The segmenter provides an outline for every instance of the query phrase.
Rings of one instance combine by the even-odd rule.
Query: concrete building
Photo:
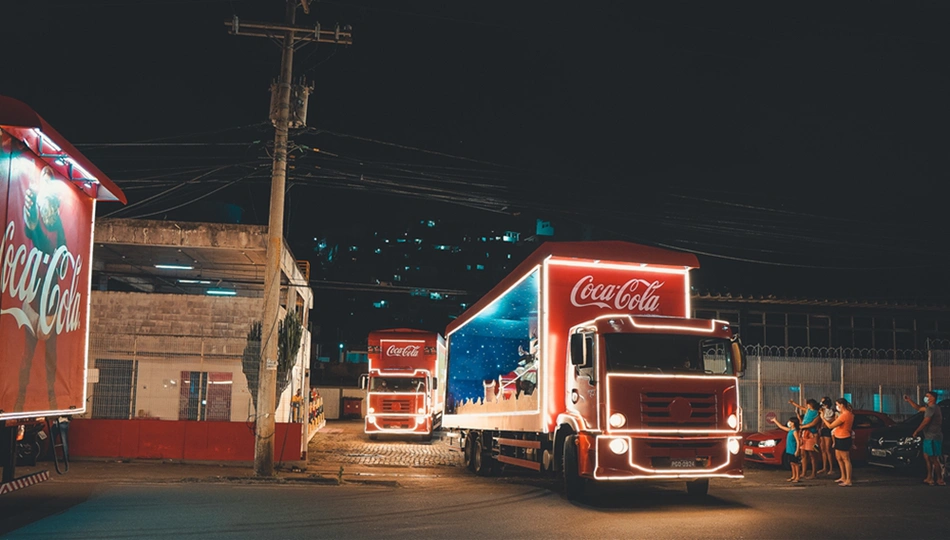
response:
[[[267,236],[264,226],[115,219],[100,219],[95,232],[93,290],[91,300],[89,418],[244,421],[253,420],[255,413],[242,364],[251,323],[262,318],[263,300],[262,296]],[[303,326],[301,346],[291,372],[289,386],[278,396],[277,422],[293,421],[292,395],[301,389],[304,412],[309,391],[308,373],[311,344],[309,321],[313,300],[306,263],[299,266],[285,244],[281,262],[282,286],[281,317],[291,308],[297,311]]]

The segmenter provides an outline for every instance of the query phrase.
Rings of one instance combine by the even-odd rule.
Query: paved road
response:
[[[113,538],[395,538],[741,538],[799,538],[821,536],[844,538],[942,538],[950,526],[950,488],[924,487],[917,478],[869,468],[855,469],[856,486],[840,489],[829,478],[792,486],[784,482],[785,471],[761,468],[750,469],[744,481],[712,481],[709,498],[689,498],[681,483],[604,487],[579,504],[566,501],[554,481],[525,473],[509,472],[498,478],[476,478],[459,466],[457,452],[444,440],[424,444],[365,440],[352,425],[339,425],[327,431],[311,445],[308,470],[281,474],[278,480],[255,481],[245,469],[154,463],[74,463],[71,474],[0,498],[0,538],[108,539]],[[334,485],[341,462],[345,470],[342,485]]]
[[[490,479],[449,477],[417,479],[404,488],[363,485],[257,485],[226,483],[176,483],[131,485],[45,484],[22,491],[36,501],[72,500],[73,506],[7,534],[3,538],[109,539],[114,538],[337,538],[796,538],[830,535],[837,538],[946,538],[950,490],[911,485],[908,480],[897,486],[867,484],[846,488],[831,487],[827,482],[810,486],[713,484],[713,496],[699,500],[687,496],[681,486],[647,486],[624,490],[609,489],[580,504],[572,504],[545,483],[525,476]]]

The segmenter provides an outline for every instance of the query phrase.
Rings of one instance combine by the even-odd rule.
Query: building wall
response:
[[[906,350],[926,348],[928,340],[950,340],[950,309],[922,309],[911,307],[870,309],[861,307],[822,305],[735,304],[707,299],[694,299],[693,316],[700,318],[713,318],[728,321],[734,330],[738,330],[745,344],[775,347],[850,348],[888,350],[893,349]]]
[[[252,400],[242,368],[242,360],[247,334],[253,321],[260,319],[262,307],[261,298],[229,297],[94,291],[91,296],[91,329],[89,368],[99,368],[98,375],[101,383],[107,366],[118,365],[129,371],[131,380],[127,392],[121,384],[106,391],[103,384],[89,384],[90,416],[102,417],[102,411],[109,410],[117,417],[122,417],[127,406],[128,417],[140,417],[179,420],[182,401],[183,372],[207,374],[204,388],[210,393],[211,384],[230,385],[230,412],[220,420],[245,421],[254,415]],[[290,395],[302,385],[309,352],[309,334],[305,331],[297,364],[292,371],[294,379],[278,400],[277,420],[286,422],[290,416]]]

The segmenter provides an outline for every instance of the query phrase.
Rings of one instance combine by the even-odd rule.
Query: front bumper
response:
[[[388,433],[395,434],[428,434],[432,432],[432,418],[427,415],[368,415],[365,419],[364,428],[364,432],[368,434],[384,434]]]
[[[871,465],[900,469],[910,467],[920,462],[921,456],[921,447],[920,443],[905,445],[889,444],[881,445],[873,441],[867,448],[867,463]]]
[[[634,437],[627,435],[599,435],[588,436],[592,466],[587,476],[597,480],[622,480],[691,478],[709,478],[714,477],[743,478],[741,436],[713,437]]]
[[[751,441],[745,441],[745,444],[742,446],[744,459],[750,462],[779,466],[782,465],[783,456],[785,452],[785,445],[779,445],[768,447],[753,446],[748,443]]]

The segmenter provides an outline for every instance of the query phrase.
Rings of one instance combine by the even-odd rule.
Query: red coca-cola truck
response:
[[[427,441],[441,422],[444,399],[440,386],[445,381],[446,354],[445,339],[438,333],[405,328],[371,331],[368,340],[369,371],[362,384],[367,390],[366,402],[365,431],[372,440],[382,434],[411,435]]]
[[[28,430],[35,431],[48,419],[65,419],[86,410],[88,331],[92,265],[93,225],[97,201],[126,201],[122,191],[25,103],[0,95],[0,271],[0,462],[4,468],[0,494],[49,478],[46,471],[21,478],[14,477],[18,454],[37,451],[32,442],[23,440]],[[58,444],[65,429],[52,430]]]
[[[504,463],[561,476],[569,499],[581,495],[587,483],[650,480],[685,480],[690,494],[706,494],[710,478],[741,478],[743,474],[740,446],[741,415],[738,380],[744,364],[741,346],[725,321],[691,319],[689,271],[699,266],[695,255],[623,242],[553,242],[543,244],[499,284],[447,327],[448,363],[444,427],[457,433],[469,469],[486,476]]]

